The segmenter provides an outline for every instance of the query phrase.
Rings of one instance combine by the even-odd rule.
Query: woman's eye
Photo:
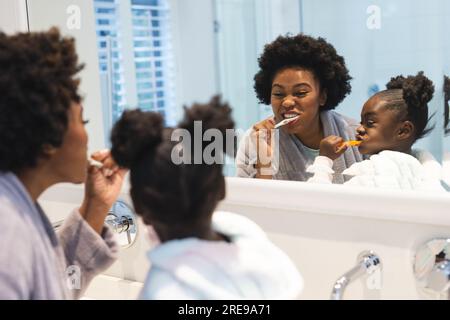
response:
[[[366,125],[369,127],[371,127],[376,123],[372,120],[368,120],[367,122],[366,120]]]
[[[295,96],[298,97],[302,97],[306,96],[307,93],[305,92],[298,92],[300,93],[295,93]]]
[[[280,93],[274,92],[276,93],[272,93],[273,96],[278,97],[282,97],[283,95],[284,94]]]

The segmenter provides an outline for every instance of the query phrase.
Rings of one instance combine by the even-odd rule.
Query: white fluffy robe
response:
[[[439,182],[442,177],[442,167],[433,157],[429,152],[420,150],[413,150],[413,156],[404,153],[392,151],[383,151],[378,154],[372,156],[367,160],[353,164],[351,167],[343,171],[343,174],[351,178],[343,184],[350,185],[361,186],[390,189],[412,190],[436,192],[437,191],[446,191]],[[318,183],[331,183],[334,172],[331,168],[333,161],[326,157],[318,156],[312,166],[308,167],[307,171],[315,175],[307,181]]]
[[[213,228],[218,232],[229,237],[232,242],[218,241],[208,241],[192,238],[170,241],[157,246],[147,254],[151,263],[151,267],[141,295],[141,299],[209,299],[213,300],[226,299],[294,299],[298,297],[303,287],[303,280],[293,263],[284,252],[271,243],[260,227],[245,217],[232,213],[218,211],[213,214]]]

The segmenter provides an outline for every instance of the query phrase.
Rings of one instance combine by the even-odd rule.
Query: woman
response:
[[[254,125],[246,134],[241,142],[236,160],[237,176],[302,181],[307,180],[306,169],[319,154],[320,140],[332,134],[346,140],[354,140],[354,131],[358,125],[356,121],[344,117],[332,110],[351,92],[350,77],[343,58],[336,53],[334,47],[321,38],[316,39],[299,33],[295,36],[281,36],[267,46],[259,60],[260,71],[255,75],[255,93],[262,104],[271,104],[274,116]],[[333,168],[336,173],[340,173],[354,163],[363,160],[357,149],[349,149],[341,158],[336,161]],[[269,133],[274,129],[275,124],[291,117],[297,119],[284,126],[274,135]],[[336,175],[335,182],[343,182],[342,176]],[[268,150],[266,158],[266,147]]]
[[[84,67],[78,63],[73,39],[62,38],[58,30],[54,28],[47,32],[18,34],[11,36],[0,34],[0,115],[0,299],[62,299],[79,297],[94,276],[111,265],[116,258],[118,249],[111,231],[104,227],[104,219],[119,193],[125,172],[116,168],[107,150],[93,155],[94,159],[103,163],[104,169],[100,170],[87,164],[87,137],[80,96],[77,92],[79,81],[73,77]],[[86,182],[84,200],[80,208],[73,211],[67,218],[57,234],[36,200],[49,187],[61,182],[78,183]],[[76,286],[78,278],[69,287],[64,274],[80,270],[80,286]]]

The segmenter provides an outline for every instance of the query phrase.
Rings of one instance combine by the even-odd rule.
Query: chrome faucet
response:
[[[335,283],[333,287],[332,292],[330,299],[333,300],[342,300],[345,290],[350,283],[357,279],[362,277],[373,273],[377,270],[381,269],[381,261],[379,257],[374,252],[370,251],[364,251],[359,254],[358,257],[356,266],[340,277]]]

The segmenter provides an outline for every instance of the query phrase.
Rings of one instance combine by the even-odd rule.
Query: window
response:
[[[154,0],[132,0],[132,13],[134,44],[134,54],[136,61],[136,76],[139,80],[139,84],[137,87],[138,97],[140,106],[145,99],[151,99],[152,105],[146,104],[151,110],[160,111],[173,107],[173,88],[174,76],[170,64],[172,53],[171,40],[169,30],[169,9],[166,1]],[[166,122],[174,119],[166,119]],[[165,67],[162,67],[165,60]],[[154,109],[155,105],[159,110]]]
[[[159,112],[164,115],[166,123],[171,124],[176,120],[170,117],[175,100],[174,87],[173,57],[170,32],[170,12],[167,0],[94,0],[94,5],[97,33],[99,65],[102,84],[102,95],[104,106],[106,136],[109,136],[109,131],[114,122],[119,118],[124,109],[137,107],[145,110]],[[129,21],[125,20],[127,16]]]
[[[96,21],[100,74],[102,82],[102,100],[104,103],[104,112],[107,116],[104,130],[108,131],[113,122],[118,118],[125,106],[127,101],[125,93],[125,88],[121,84],[124,78],[121,55],[119,43],[121,38],[118,26],[119,16],[119,2],[116,0],[94,0],[94,6]]]

